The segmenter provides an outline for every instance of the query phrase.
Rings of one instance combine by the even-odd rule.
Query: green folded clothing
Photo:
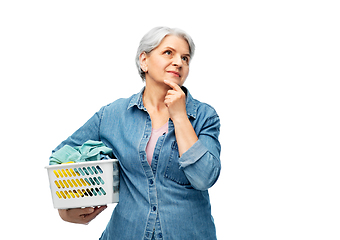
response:
[[[68,145],[63,146],[62,148],[52,154],[50,158],[50,165],[54,165],[71,162],[76,162],[95,161],[100,160],[107,155],[110,158],[114,158],[112,150],[104,145],[105,144],[99,141],[88,140],[81,146],[72,147]]]

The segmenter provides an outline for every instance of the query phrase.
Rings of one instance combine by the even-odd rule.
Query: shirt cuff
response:
[[[201,142],[202,141],[198,140],[179,158],[180,169],[181,169],[193,164],[201,158],[208,150]]]

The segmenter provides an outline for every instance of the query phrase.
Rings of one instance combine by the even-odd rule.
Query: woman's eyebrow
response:
[[[191,56],[188,52],[187,54],[183,54],[183,56],[191,57]]]
[[[169,49],[176,52],[176,51],[173,47],[167,46],[166,45],[165,49]]]

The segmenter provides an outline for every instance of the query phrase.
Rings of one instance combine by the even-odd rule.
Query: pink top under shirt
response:
[[[152,130],[150,138],[146,147],[146,150],[147,160],[150,166],[151,164],[155,147],[159,137],[163,135],[168,133],[168,121],[167,123],[158,129],[156,129],[156,130],[152,128]]]

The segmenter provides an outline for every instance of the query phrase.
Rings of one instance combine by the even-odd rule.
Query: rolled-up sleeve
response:
[[[198,190],[204,191],[214,185],[218,178],[221,170],[220,155],[221,148],[220,143],[218,139],[220,131],[220,118],[216,115],[207,119],[198,135],[198,141],[187,151],[180,157],[179,161],[180,165],[180,169],[182,169],[192,186],[193,187]]]

